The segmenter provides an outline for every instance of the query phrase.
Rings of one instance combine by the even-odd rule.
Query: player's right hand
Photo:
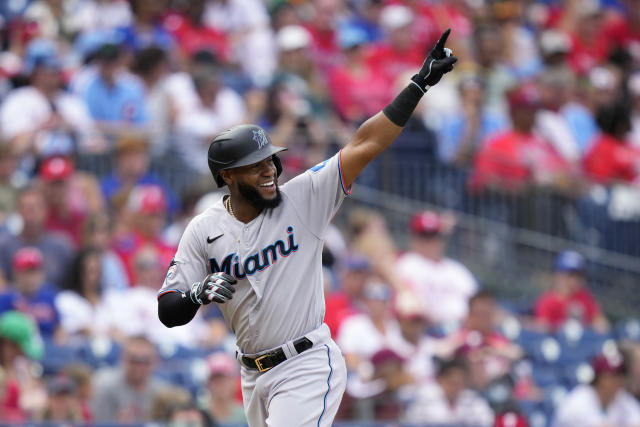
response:
[[[235,290],[234,285],[238,282],[235,278],[225,273],[220,272],[207,275],[201,282],[197,282],[193,284],[189,295],[193,303],[200,305],[205,305],[212,302],[223,303],[231,299]]]
[[[434,85],[439,82],[443,75],[452,70],[457,58],[452,55],[452,51],[444,46],[451,30],[447,29],[442,35],[438,41],[429,53],[418,73],[412,77],[413,81],[425,90],[429,87]]]

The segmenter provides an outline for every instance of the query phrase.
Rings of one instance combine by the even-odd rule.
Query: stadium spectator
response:
[[[44,353],[44,348],[35,323],[25,314],[15,311],[7,311],[0,316],[0,365],[5,376],[4,383],[4,390],[0,394],[2,398],[0,405],[3,422],[20,423],[26,423],[29,417],[42,410],[46,402],[46,392],[35,374],[33,362],[41,359]]]
[[[171,408],[167,426],[181,426],[186,425],[196,427],[209,427],[211,423],[203,412],[196,407],[193,403],[183,406],[177,405]]]
[[[95,125],[87,108],[80,98],[61,90],[62,78],[61,59],[53,41],[38,39],[28,44],[23,72],[29,77],[29,85],[14,89],[6,97],[0,108],[0,125],[3,137],[13,148],[15,154],[24,155],[41,153],[47,155],[67,153],[75,148],[84,149],[102,146],[101,139],[96,131]]]
[[[497,111],[485,107],[485,84],[479,75],[469,73],[461,77],[458,86],[461,108],[445,115],[437,128],[439,157],[441,161],[463,168],[470,166],[476,151],[481,148],[481,143],[492,134],[508,127],[508,119]]]
[[[204,21],[207,26],[215,29],[225,34],[231,43],[232,57],[231,61],[239,65],[242,71],[256,86],[263,87],[270,81],[276,66],[276,55],[273,37],[273,32],[270,26],[270,21],[266,6],[261,0],[232,0],[224,1],[216,0],[207,3],[204,17]]]
[[[392,296],[392,291],[389,286],[370,278],[363,289],[363,297],[364,309],[362,313],[353,315],[344,319],[337,334],[337,342],[343,353],[349,371],[358,372],[360,366],[367,363],[376,352],[389,347],[391,333],[397,326],[388,305]]]
[[[167,245],[162,239],[162,233],[166,225],[167,217],[167,199],[161,187],[150,185],[140,185],[133,188],[128,197],[125,212],[130,218],[130,229],[119,235],[115,235],[111,248],[120,256],[126,267],[130,284],[135,285],[134,264],[134,259],[140,249],[148,245],[152,247],[158,252],[161,265],[168,266],[177,248]]]
[[[144,245],[137,250],[133,257],[133,286],[122,291],[113,291],[104,295],[103,302],[106,313],[111,313],[107,318],[108,329],[119,339],[129,336],[134,336],[145,334],[150,341],[159,346],[182,346],[191,348],[206,346],[208,342],[208,326],[200,314],[188,324],[180,327],[168,329],[161,323],[157,315],[157,283],[162,282],[169,266],[169,261],[163,259],[156,249],[149,245]]]
[[[313,18],[307,23],[306,27],[310,32],[313,41],[312,46],[313,59],[321,74],[326,75],[335,67],[339,65],[340,61],[340,45],[338,41],[338,36],[337,25],[342,14],[344,5],[338,0],[318,0],[313,3]]]
[[[564,108],[573,96],[575,84],[575,78],[570,70],[565,68],[554,70],[544,70],[538,78],[540,93],[540,104],[541,108],[536,115],[535,130],[554,147],[567,163],[574,164],[578,163],[581,157],[580,147],[571,130],[570,125],[564,114]]]
[[[70,12],[73,15],[74,21],[79,27],[80,33],[87,33],[95,31],[110,30],[121,27],[126,27],[130,25],[132,18],[129,2],[121,0],[100,0],[96,1],[89,1],[76,4],[74,10]]]
[[[173,38],[163,27],[161,23],[161,19],[165,11],[168,2],[165,0],[129,0],[133,16],[133,20],[129,26],[117,28],[117,32],[121,36],[125,46],[134,51],[139,51],[150,46],[158,46],[166,50],[171,49],[174,44]]]
[[[556,329],[569,319],[576,319],[584,325],[601,330],[608,330],[608,321],[604,316],[598,303],[586,285],[586,261],[580,253],[572,250],[566,250],[557,255],[554,266],[553,285],[552,289],[542,294],[535,303],[534,313],[537,321],[547,328]]]
[[[46,230],[45,225],[47,215],[46,204],[43,193],[35,187],[27,187],[20,192],[18,199],[18,212],[22,220],[22,229],[18,235],[8,233],[0,234],[0,267],[7,278],[12,279],[12,260],[17,250],[26,246],[32,246],[37,248],[42,252],[44,259],[45,278],[47,282],[58,286],[62,284],[67,267],[71,261],[73,248],[66,240]]]
[[[102,299],[101,279],[102,275],[100,253],[98,249],[87,247],[79,251],[72,262],[68,278],[62,291],[55,296],[55,305],[60,315],[60,324],[68,339],[73,343],[81,342],[87,339],[108,335],[110,331],[108,329],[113,313],[109,313]]]
[[[411,377],[415,387],[434,380],[435,368],[433,361],[437,345],[436,340],[426,334],[429,324],[420,300],[415,298],[412,294],[406,292],[397,294],[395,299],[394,310],[398,324],[397,330],[393,331],[390,340],[390,348],[404,360],[404,369]]]
[[[232,89],[222,82],[221,68],[214,62],[199,64],[195,64],[191,71],[189,76],[185,76],[180,79],[176,78],[170,80],[170,92],[172,99],[184,97],[182,91],[186,90],[188,95],[193,97],[174,102],[177,107],[176,131],[181,142],[176,148],[185,164],[194,171],[204,175],[209,173],[206,158],[198,154],[204,148],[208,147],[210,139],[222,130],[242,122],[247,114],[247,109],[243,98]]]
[[[37,33],[40,37],[52,40],[71,40],[77,31],[79,22],[76,21],[71,13],[74,5],[72,1],[56,0],[37,0],[30,3],[23,15],[26,21],[35,24]]]
[[[82,246],[96,249],[100,254],[100,268],[102,272],[101,283],[101,287],[104,291],[111,290],[121,290],[129,287],[129,281],[123,261],[110,247],[113,227],[112,221],[106,213],[102,212],[98,212],[89,216],[86,221],[83,237]]]
[[[372,273],[369,261],[364,257],[354,254],[348,256],[342,262],[340,266],[342,270],[339,277],[339,285],[338,289],[329,293],[325,297],[325,323],[329,326],[333,337],[336,337],[344,320],[349,317],[362,311],[364,307],[363,302],[363,292],[366,284]]]
[[[13,286],[0,293],[0,313],[12,310],[17,310],[30,316],[36,321],[41,335],[46,339],[59,338],[60,316],[54,302],[57,289],[47,282],[45,277],[43,256],[41,251],[34,247],[25,247],[17,250],[12,260],[13,274]]]
[[[345,26],[339,30],[338,37],[339,45],[343,52],[345,57],[344,65],[335,67],[331,72],[328,79],[328,85],[334,107],[342,119],[348,123],[361,123],[364,119],[381,110],[389,100],[391,91],[389,83],[383,75],[374,71],[366,61],[365,45],[367,38],[366,34],[361,28]]]
[[[354,13],[350,16],[348,21],[350,25],[361,28],[367,33],[369,42],[380,42],[384,37],[383,31],[379,24],[380,20],[380,15],[384,7],[384,2],[381,0],[362,0],[354,4]]]
[[[578,385],[570,392],[559,406],[553,423],[553,427],[566,427],[578,425],[589,427],[611,426],[624,427],[630,427],[640,425],[640,405],[636,399],[624,389],[626,369],[625,361],[620,354],[612,354],[608,356],[602,355],[597,356],[591,361],[595,376],[591,384]]]
[[[67,376],[73,383],[75,387],[75,394],[83,422],[88,423],[93,422],[93,414],[91,410],[90,402],[93,391],[93,369],[88,365],[81,362],[73,362],[64,366],[61,371],[62,375]]]
[[[218,423],[223,424],[242,424],[247,422],[242,403],[237,400],[237,393],[239,385],[239,374],[236,362],[232,356],[220,351],[214,353],[207,357],[208,375],[207,386],[208,398],[205,405],[201,409],[208,413],[210,417]]]
[[[152,376],[153,370],[157,363],[157,355],[155,346],[144,336],[130,337],[125,344],[119,366],[98,371],[95,377],[94,394],[92,401],[92,408],[96,422],[140,423],[150,421],[151,404],[156,394],[163,390],[166,385]]]
[[[455,359],[450,361],[443,361],[438,369],[436,381],[423,385],[418,391],[415,400],[407,407],[404,419],[406,422],[418,424],[471,425],[482,427],[488,427],[493,425],[494,415],[487,402],[468,387],[467,382],[467,376],[468,372],[465,363]]]
[[[412,72],[422,64],[424,54],[420,47],[413,38],[413,34],[410,30],[414,20],[413,11],[407,6],[396,4],[391,4],[383,8],[380,14],[379,23],[385,35],[384,42],[372,45],[367,51],[367,61],[374,74],[386,77],[389,88],[394,83],[398,76],[408,72]]]
[[[156,393],[152,402],[152,406],[150,419],[159,423],[167,423],[175,409],[193,405],[192,404],[192,398],[191,394],[188,390],[181,386],[171,385]]]
[[[108,205],[113,206],[114,199],[124,193],[129,193],[136,185],[149,185],[161,187],[167,198],[169,215],[175,214],[179,208],[177,198],[165,181],[150,171],[151,162],[149,140],[144,134],[123,134],[117,140],[114,147],[115,161],[113,171],[110,175],[104,177],[99,181],[103,196]]]
[[[141,83],[130,77],[124,70],[123,55],[122,48],[116,44],[108,43],[101,46],[94,56],[97,66],[97,72],[87,84],[82,96],[93,118],[98,124],[101,130],[108,136],[115,137],[124,132],[131,132],[140,131],[148,121],[148,113],[146,109],[146,99],[144,89]]]
[[[217,29],[208,26],[204,20],[204,15],[206,8],[207,0],[193,0],[188,2],[178,3],[176,10],[165,16],[163,20],[163,26],[174,38],[178,46],[185,57],[190,57],[196,53],[206,49],[210,50],[218,57],[226,61],[230,59],[230,50],[229,41],[225,33]]]
[[[447,236],[450,231],[451,225],[447,223],[447,218],[431,211],[423,211],[413,215],[409,223],[410,239],[409,250],[398,258],[395,268],[397,275],[402,283],[421,303],[425,310],[425,315],[433,325],[458,324],[466,317],[468,300],[478,288],[475,279],[466,267],[458,261],[446,257],[445,253],[447,241]]]
[[[637,72],[629,78],[628,87],[631,98],[632,106],[632,127],[629,138],[632,145],[636,147],[640,147],[640,72]]]
[[[7,216],[12,214],[16,209],[19,188],[25,184],[26,179],[22,179],[22,183],[17,173],[18,169],[18,156],[16,156],[11,145],[7,143],[0,142],[0,230],[5,226],[5,221]]]
[[[404,405],[408,395],[407,388],[413,386],[415,380],[413,376],[406,371],[406,361],[394,351],[390,349],[382,349],[374,354],[371,358],[371,363],[373,370],[371,382],[377,386],[369,386],[372,388],[378,388],[378,393],[371,397],[373,405],[373,418],[377,420],[398,420],[403,410]]]
[[[51,232],[59,234],[63,236],[76,247],[80,244],[85,220],[90,213],[102,208],[104,204],[96,180],[93,176],[83,173],[77,173],[71,159],[64,156],[45,157],[40,166],[39,175],[47,205],[46,229]]]
[[[597,112],[596,119],[601,132],[600,136],[595,139],[583,159],[583,168],[587,178],[596,183],[607,185],[618,183],[633,183],[637,179],[640,168],[640,151],[628,143],[627,137],[631,127],[630,111],[628,106],[619,102],[610,105],[601,107]]]
[[[40,421],[46,423],[80,423],[88,421],[83,416],[80,404],[76,396],[76,386],[70,378],[63,374],[58,374],[49,380],[46,387],[47,393],[47,405],[41,417]]]
[[[151,152],[156,158],[167,152],[172,142],[170,135],[174,133],[175,112],[165,87],[166,80],[169,74],[169,58],[167,52],[158,47],[153,46],[143,49],[137,53],[130,69],[140,80],[144,88],[146,104],[145,108],[148,113],[148,129]]]
[[[571,173],[570,167],[549,142],[533,132],[535,116],[541,105],[539,90],[534,85],[526,84],[510,90],[508,96],[513,129],[490,137],[482,143],[482,148],[478,151],[475,159],[471,185],[474,190],[491,189],[515,192],[521,192],[530,185],[564,188],[570,183],[568,179]]]
[[[522,350],[497,331],[498,311],[493,295],[485,291],[479,291],[469,299],[469,310],[463,325],[461,329],[443,338],[438,345],[438,352],[448,358],[453,356],[462,358],[467,361],[469,377],[469,383],[475,390],[485,390],[491,382],[509,374],[511,370],[511,364],[523,356]]]

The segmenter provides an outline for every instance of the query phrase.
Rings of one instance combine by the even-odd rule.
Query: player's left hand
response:
[[[225,273],[219,272],[217,273],[209,274],[201,282],[197,282],[193,284],[189,295],[192,301],[199,305],[205,305],[212,302],[223,303],[231,299],[235,292],[234,285],[238,282],[235,278]]]
[[[412,80],[425,90],[429,87],[434,85],[439,82],[443,75],[447,73],[453,69],[453,64],[457,63],[457,57],[453,56],[451,49],[444,47],[451,30],[447,29],[442,35],[438,41],[429,53],[418,73],[412,77]]]

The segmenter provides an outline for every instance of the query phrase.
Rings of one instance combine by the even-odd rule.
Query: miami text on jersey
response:
[[[209,258],[211,273],[221,272],[221,271],[234,276],[238,279],[243,279],[248,275],[252,275],[259,271],[263,271],[278,260],[278,252],[282,258],[289,256],[292,252],[296,252],[299,247],[294,241],[294,234],[292,226],[288,226],[286,230],[287,234],[287,244],[282,240],[278,240],[246,258],[241,262],[236,252],[226,255],[222,261],[222,265],[219,264],[216,258]]]

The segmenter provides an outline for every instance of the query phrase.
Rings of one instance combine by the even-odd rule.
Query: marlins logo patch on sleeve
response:
[[[170,263],[165,279],[169,279],[173,278],[177,269],[177,262],[174,257]]]

